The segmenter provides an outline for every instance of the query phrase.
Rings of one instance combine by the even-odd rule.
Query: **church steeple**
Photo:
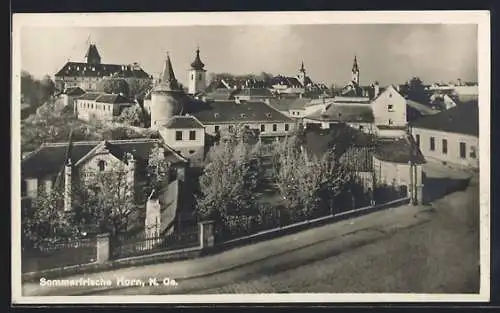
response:
[[[101,58],[95,44],[89,44],[89,47],[85,56],[86,62],[86,63],[91,64],[101,64]]]
[[[199,53],[200,53],[199,47],[197,47],[196,52],[195,60],[191,63],[191,68],[194,70],[203,70],[205,65],[204,64],[201,60],[200,57]]]
[[[359,85],[359,69],[357,61],[357,57],[355,54],[352,70],[352,80],[355,84]]]
[[[301,68],[300,66],[299,72],[305,73],[306,71],[304,66],[304,62],[302,60],[301,64]]]
[[[170,57],[168,51],[167,53],[167,57],[165,61],[163,69],[160,75],[160,82],[159,86],[161,86],[165,89],[170,90],[179,90],[179,86],[176,78],[174,73]]]

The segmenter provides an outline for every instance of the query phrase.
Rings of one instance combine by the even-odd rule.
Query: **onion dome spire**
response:
[[[197,47],[196,51],[196,55],[195,59],[191,64],[191,68],[195,70],[203,70],[204,66],[205,66],[203,62],[201,61],[199,53],[200,53],[199,47]]]

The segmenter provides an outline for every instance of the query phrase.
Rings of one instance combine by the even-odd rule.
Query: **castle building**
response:
[[[189,78],[188,93],[192,95],[205,91],[206,87],[206,71],[204,68],[204,64],[201,60],[199,55],[200,51],[197,47],[195,60],[191,63],[191,67],[189,71]]]
[[[55,75],[55,80],[56,88],[62,91],[71,87],[79,87],[87,91],[95,91],[100,81],[106,78],[113,77],[117,77],[127,79],[135,79],[143,81],[149,81],[153,78],[142,69],[140,65],[136,63],[130,64],[105,64],[101,62],[101,57],[95,44],[90,44],[86,54],[84,62],[76,62],[68,61]]]

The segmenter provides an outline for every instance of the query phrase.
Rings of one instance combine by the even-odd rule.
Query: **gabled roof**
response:
[[[271,81],[271,85],[284,85],[290,87],[303,87],[303,86],[299,80],[295,77],[279,76],[274,76]]]
[[[334,149],[337,145],[337,152],[341,154],[340,161],[345,165],[352,170],[361,171],[370,171],[372,167],[372,158],[373,152],[372,137],[345,124],[338,124],[326,130],[313,127],[305,129],[304,142],[304,146],[308,153],[320,158],[328,151]]]
[[[80,62],[67,62],[55,75],[55,77],[62,77],[66,76],[75,77],[75,76],[82,77],[107,77],[115,75],[118,77],[129,78],[150,78],[150,75],[141,68],[137,66],[132,65],[110,64],[91,64]]]
[[[78,97],[79,100],[86,100],[93,101],[100,97],[100,96],[104,94],[100,92],[88,92]]]
[[[100,103],[119,104],[130,104],[135,102],[121,95],[117,94],[101,94],[95,101]]]
[[[216,100],[229,100],[233,98],[233,96],[238,90],[223,88],[218,88],[210,92],[206,93],[206,95],[205,95],[207,99]]]
[[[63,94],[65,94],[69,96],[78,96],[84,94],[85,94],[85,90],[77,86],[78,87],[69,87],[64,90]]]
[[[68,146],[68,142],[62,143],[52,143],[42,144],[39,148],[28,155],[21,161],[21,172],[24,177],[39,177],[44,175],[57,174],[65,163],[66,159],[66,153]],[[80,159],[93,149],[99,142],[94,141],[92,142],[73,142],[73,145],[71,153],[72,162],[74,163]]]
[[[271,106],[275,108],[280,111],[287,111],[295,109],[297,110],[300,109],[305,109],[306,105],[312,100],[309,98],[282,98],[278,99],[272,99],[270,102]]]
[[[235,96],[240,96],[259,97],[273,97],[273,94],[268,89],[262,88],[244,88],[237,91],[232,95]]]
[[[261,122],[292,122],[292,119],[286,116],[282,113],[263,102],[252,102],[252,101],[237,103],[234,101],[222,101],[212,102],[192,101],[185,105],[190,107],[186,110],[189,114],[194,116],[203,124],[226,123]]]
[[[375,145],[375,149],[374,156],[378,159],[383,161],[395,163],[406,164],[411,161],[415,164],[422,164],[426,163],[426,161],[418,146],[414,141],[412,136],[408,136],[401,138],[392,138],[384,139],[380,138],[376,140]]]
[[[204,127],[195,117],[191,116],[175,116],[168,120],[167,122],[164,126],[165,128],[182,129],[203,129]]]
[[[416,128],[421,128],[454,133],[464,134],[479,137],[479,112],[478,105],[472,102],[468,103],[460,104],[452,108],[430,116],[424,117],[414,122],[412,126]]]
[[[131,153],[137,161],[145,162],[149,159],[149,155],[152,148],[159,144],[166,148],[167,156],[168,160],[174,162],[186,162],[186,159],[181,156],[169,147],[161,143],[160,139],[135,139],[131,140],[90,141],[73,142],[73,146],[71,150],[71,157],[72,163],[76,165],[79,161],[90,156],[92,150],[102,144],[111,154],[120,159],[123,159],[125,153]],[[65,162],[68,143],[51,143],[43,144],[36,150],[23,159],[21,164],[23,177],[42,177],[48,175],[56,175],[61,169]]]
[[[319,110],[305,117],[309,119],[321,121],[356,122],[372,123],[374,120],[373,112],[371,106],[363,105],[356,105],[350,104],[346,105],[338,104],[330,104],[324,113],[323,110]]]
[[[406,102],[407,106],[419,112],[420,114],[425,115],[431,115],[441,112],[432,108],[431,107],[416,101],[408,99],[406,99]]]

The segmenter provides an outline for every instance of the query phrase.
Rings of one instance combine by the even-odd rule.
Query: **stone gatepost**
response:
[[[96,244],[97,255],[96,262],[99,263],[106,263],[110,258],[110,234],[108,233],[103,233],[105,234],[101,234],[97,235]]]
[[[200,245],[202,249],[209,248],[214,246],[215,237],[214,230],[214,221],[203,221],[203,222],[198,223],[199,227]]]

